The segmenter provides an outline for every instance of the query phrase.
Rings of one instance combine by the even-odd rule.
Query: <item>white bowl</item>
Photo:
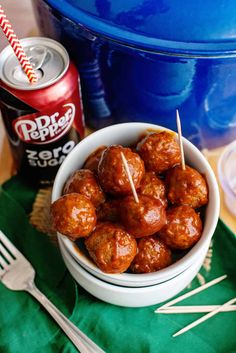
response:
[[[204,227],[202,235],[197,244],[182,258],[168,267],[153,273],[143,274],[132,274],[128,273],[116,274],[107,274],[103,272],[89,259],[80,251],[77,251],[74,243],[67,238],[59,234],[58,235],[62,242],[78,263],[91,273],[108,282],[124,286],[144,286],[153,285],[173,278],[184,271],[199,259],[206,250],[216,227],[219,215],[220,202],[217,182],[214,173],[206,159],[203,155],[194,145],[184,138],[183,139],[186,162],[205,175],[209,188],[209,202],[206,208]],[[114,144],[129,145],[134,144],[142,134],[148,131],[153,131],[169,130],[163,127],[151,124],[143,123],[127,123],[123,124],[113,125],[100,130],[88,136],[77,145],[67,157],[61,166],[58,172],[54,183],[52,195],[52,202],[58,199],[61,195],[64,184],[72,172],[82,167],[87,157],[95,150],[102,145],[110,145]]]
[[[142,287],[151,286],[160,283],[164,282],[173,278],[186,270],[185,268],[181,271],[173,271],[171,275],[167,277],[165,269],[157,271],[162,273],[159,277],[156,276],[157,272],[153,273],[143,274],[121,273],[123,274],[111,274],[102,272],[90,259],[86,257],[83,253],[74,243],[67,244],[67,238],[60,234],[58,235],[58,239],[63,242],[67,250],[76,262],[86,270],[96,277],[101,279],[106,282],[117,285],[129,287]],[[209,243],[206,243],[202,248],[201,253],[205,253],[209,247]],[[172,265],[170,266],[174,266],[178,261]],[[188,268],[193,264],[190,264],[187,268]]]
[[[62,256],[67,267],[71,274],[77,282],[80,285],[91,294],[99,299],[111,304],[128,307],[142,307],[157,304],[172,298],[180,292],[191,282],[198,272],[204,260],[208,248],[201,255],[188,269],[170,280],[155,285],[144,287],[124,287],[108,283],[99,279],[88,272],[79,265],[70,254],[61,238],[59,238],[59,243]]]

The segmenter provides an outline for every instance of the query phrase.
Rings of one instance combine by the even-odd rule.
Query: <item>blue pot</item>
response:
[[[176,130],[175,111],[178,107],[180,112],[183,134],[201,148],[214,148],[225,144],[236,138],[236,20],[235,1],[209,0],[187,1],[151,0],[51,0],[34,0],[33,4],[39,27],[43,34],[59,41],[66,47],[80,72],[86,122],[91,127],[97,129],[114,123],[132,121],[142,121],[156,123]]]

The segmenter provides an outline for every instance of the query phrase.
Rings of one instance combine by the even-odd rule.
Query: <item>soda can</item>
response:
[[[37,83],[31,84],[22,69],[11,47],[7,46],[0,54],[0,108],[16,166],[19,173],[27,182],[33,182],[42,185],[50,185],[53,181],[60,165],[74,147],[84,137],[84,121],[79,76],[77,69],[70,60],[67,52],[63,46],[57,42],[48,38],[34,37],[20,40],[22,45],[38,77]]]

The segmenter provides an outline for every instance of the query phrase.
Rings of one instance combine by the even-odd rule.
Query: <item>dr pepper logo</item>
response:
[[[42,113],[36,113],[24,116],[18,118],[13,121],[13,127],[16,133],[23,142],[35,144],[46,144],[57,140],[67,132],[70,128],[73,122],[75,115],[75,105],[71,103],[67,103],[62,106],[60,110],[55,112],[47,112],[48,115],[42,115]]]

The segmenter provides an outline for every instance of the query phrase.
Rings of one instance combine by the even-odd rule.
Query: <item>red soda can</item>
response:
[[[0,108],[16,166],[19,173],[26,181],[49,186],[53,181],[59,167],[68,154],[84,136],[84,122],[78,70],[70,60],[67,52],[63,46],[57,42],[48,38],[32,37],[20,41],[38,77],[37,83],[31,84],[22,69],[11,47],[7,47],[0,53]]]

